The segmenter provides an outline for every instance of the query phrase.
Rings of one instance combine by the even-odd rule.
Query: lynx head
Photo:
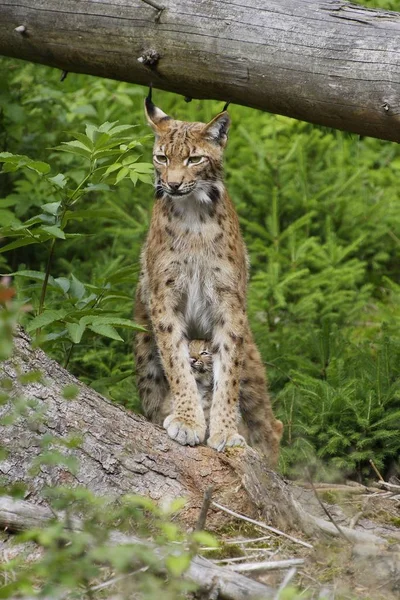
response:
[[[205,201],[212,201],[214,196],[219,194],[219,189],[222,176],[222,165],[223,151],[227,141],[227,134],[231,119],[226,111],[219,114],[209,123],[189,122],[174,120],[154,105],[149,97],[145,101],[145,112],[147,120],[155,134],[155,142],[153,152],[153,160],[156,171],[156,192],[159,197],[165,194],[171,197],[179,198],[195,192],[198,199]]]
[[[197,382],[207,386],[213,384],[213,356],[211,350],[211,345],[209,342],[202,340],[191,340],[189,343],[189,358],[193,374]]]

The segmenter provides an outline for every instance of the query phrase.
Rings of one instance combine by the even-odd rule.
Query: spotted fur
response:
[[[188,340],[199,338],[210,341],[213,354],[214,378],[208,444],[219,451],[228,446],[244,445],[245,441],[238,431],[237,417],[240,379],[245,375],[250,392],[243,395],[245,406],[243,416],[250,429],[253,425],[252,406],[263,406],[265,424],[256,423],[259,438],[270,444],[275,421],[267,394],[262,364],[248,325],[246,310],[247,256],[239,228],[238,217],[223,183],[222,158],[230,122],[227,112],[220,113],[209,124],[184,122],[171,119],[148,100],[146,104],[147,119],[155,134],[153,158],[156,174],[156,198],[148,236],[142,252],[142,269],[136,297],[135,319],[149,331],[137,334],[135,350],[139,392],[145,414],[155,422],[162,423],[171,437],[182,444],[196,445],[206,437],[206,422],[195,378],[190,365]],[[166,416],[169,410],[167,398],[172,398],[172,412]]]
[[[188,342],[189,356],[189,362],[191,370],[197,385],[198,398],[204,413],[207,429],[209,426],[209,414],[212,402],[213,392],[213,357],[211,349],[211,343],[205,340],[192,340]],[[173,405],[173,400],[170,392],[163,406],[163,414],[164,418],[172,411]]]
[[[262,395],[264,383],[262,363],[257,364],[252,360],[249,367],[252,377],[247,377],[245,372],[240,381],[239,394],[238,429],[248,443],[260,451],[268,460],[270,466],[276,466],[279,456],[279,445],[283,430],[283,425],[281,421],[274,419],[272,413],[268,413],[268,398]],[[207,427],[209,427],[209,415],[212,402],[214,380],[213,375],[213,357],[211,343],[204,340],[191,340],[189,344],[189,358],[193,374],[197,383],[200,401],[204,412]],[[258,373],[257,367],[261,367]]]

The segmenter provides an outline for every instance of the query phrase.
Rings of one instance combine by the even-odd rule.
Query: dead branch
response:
[[[198,0],[133,0],[129,2],[88,0],[0,0],[0,54],[53,66],[65,72],[77,72],[153,86],[194,98],[211,98],[231,102],[365,135],[399,141],[400,82],[399,13],[362,7],[339,0],[262,0],[249,0],[199,3]]]

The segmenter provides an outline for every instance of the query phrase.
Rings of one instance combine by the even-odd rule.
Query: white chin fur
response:
[[[203,181],[198,181],[196,185],[193,190],[183,195],[172,195],[165,192],[169,197],[177,203],[182,203],[190,201],[193,201],[201,203],[211,203],[210,193],[213,188],[217,188],[221,196],[224,189],[224,184],[220,181]]]

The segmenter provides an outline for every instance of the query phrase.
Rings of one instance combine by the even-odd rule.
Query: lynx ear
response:
[[[163,129],[167,121],[171,119],[169,116],[160,109],[154,105],[151,98],[151,93],[145,98],[145,113],[147,121],[150,126],[156,133]]]
[[[218,144],[223,147],[226,145],[227,139],[227,135],[230,124],[230,118],[227,112],[223,110],[223,112],[219,114],[211,121],[204,127],[203,132],[204,137]]]

